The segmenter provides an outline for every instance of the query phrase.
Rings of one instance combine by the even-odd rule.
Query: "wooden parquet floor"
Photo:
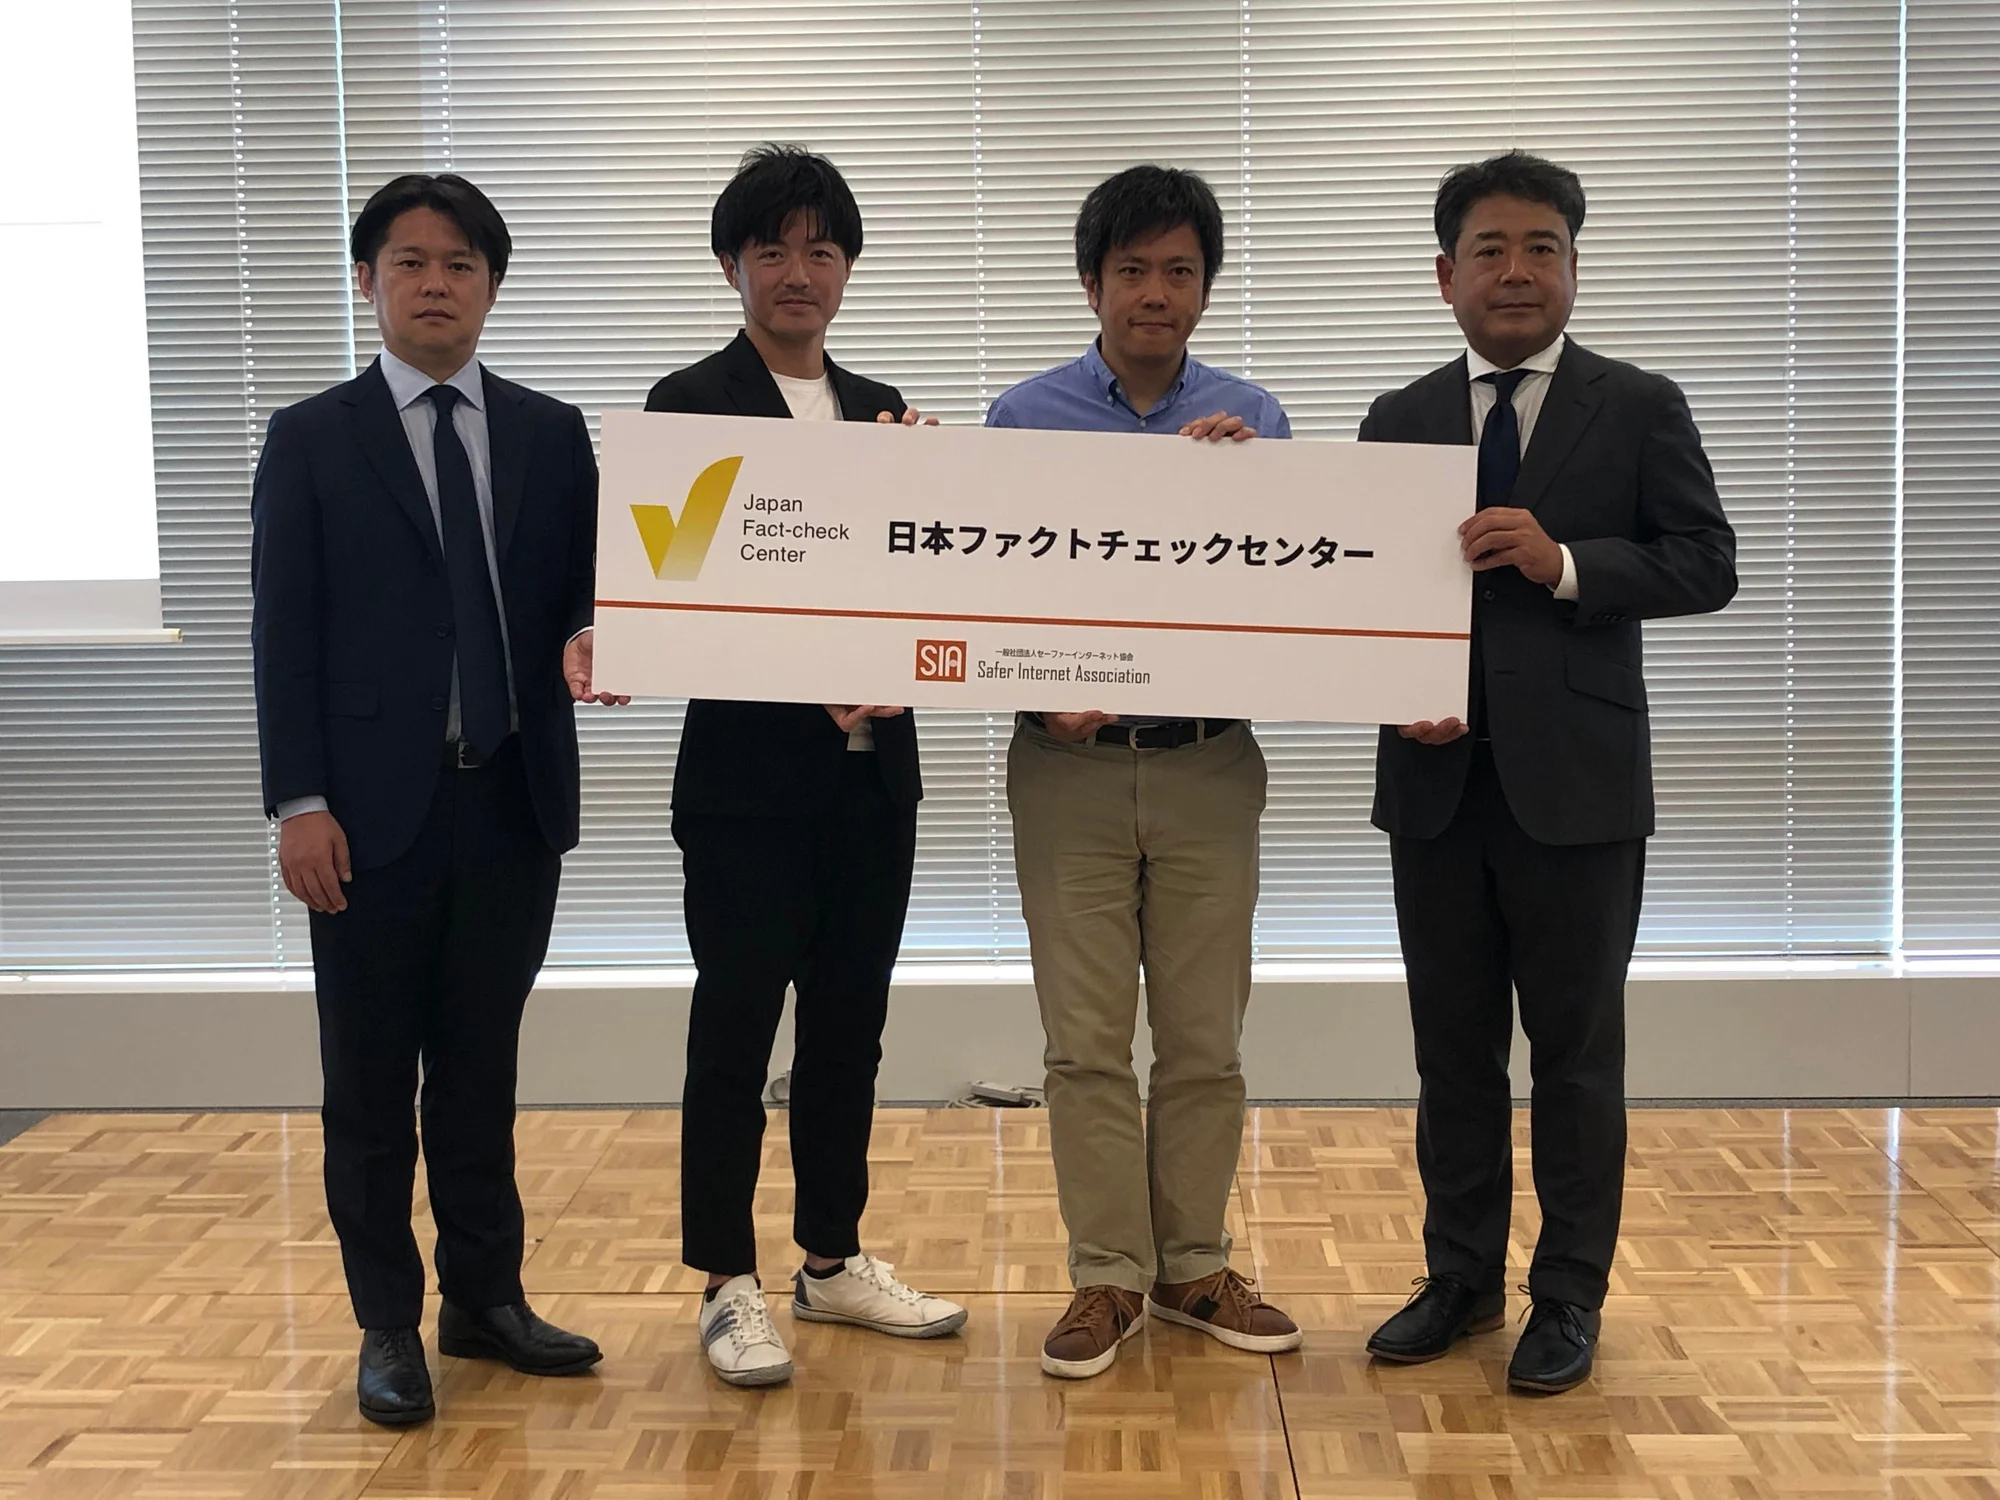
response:
[[[1066,1290],[1044,1115],[1035,1112],[885,1111],[878,1122],[868,1244],[915,1284],[972,1305],[963,1337],[916,1344],[778,1318],[800,1369],[790,1389],[738,1393],[711,1380],[693,1332],[697,1277],[677,1265],[677,1115],[663,1111],[524,1114],[518,1144],[532,1240],[526,1282],[540,1311],[599,1338],[608,1357],[594,1378],[545,1382],[435,1355],[441,1417],[427,1428],[390,1434],[359,1420],[352,1391],[356,1337],[319,1188],[319,1129],[311,1115],[55,1116],[0,1150],[0,1500],[342,1500],[609,1500],[696,1496],[732,1500],[1053,1500],[1057,1497],[1409,1497],[1431,1500],[1800,1500],[1809,1496],[1992,1500],[2000,1494],[2000,1116],[1989,1110],[1713,1110],[1634,1113],[1625,1227],[1595,1380],[1562,1398],[1516,1398],[1503,1387],[1511,1328],[1423,1368],[1373,1367],[1361,1342],[1421,1269],[1411,1116],[1400,1109],[1260,1109],[1248,1129],[1233,1216],[1238,1263],[1308,1329],[1304,1352],[1272,1359],[1234,1354],[1182,1329],[1153,1324],[1104,1378],[1071,1386],[1043,1378],[1035,1354]],[[759,1207],[767,1286],[779,1301],[793,1265],[783,1130],[772,1131]],[[1534,1218],[1521,1152],[1515,1254],[1524,1267]]]

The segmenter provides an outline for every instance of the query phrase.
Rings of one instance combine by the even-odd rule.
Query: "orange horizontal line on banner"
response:
[[[1308,636],[1451,641],[1470,641],[1469,632],[1439,632],[1273,625],[1255,625],[1027,616],[955,614],[902,611],[830,609],[801,607],[733,605],[694,602],[599,600],[596,607],[607,608],[837,618],[900,620],[926,622],[1064,626]]]

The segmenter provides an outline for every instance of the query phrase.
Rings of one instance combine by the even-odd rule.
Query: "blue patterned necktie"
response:
[[[482,757],[490,755],[508,735],[510,721],[504,648],[470,461],[454,425],[453,411],[462,394],[449,385],[436,385],[425,394],[437,410],[433,445],[446,572],[451,594],[457,658],[461,738]]]
[[[1506,503],[1511,499],[1521,462],[1520,425],[1514,402],[1515,392],[1530,372],[1526,369],[1487,373],[1476,378],[1495,387],[1497,398],[1494,409],[1488,414],[1478,445],[1476,507],[1481,510]],[[1488,738],[1482,634],[1475,611],[1470,649],[1470,677],[1467,722],[1479,740]]]
[[[1477,509],[1506,504],[1511,498],[1521,463],[1520,423],[1514,403],[1515,392],[1531,372],[1523,368],[1485,374],[1477,378],[1495,388],[1497,399],[1493,411],[1488,415],[1479,444],[1477,468]]]

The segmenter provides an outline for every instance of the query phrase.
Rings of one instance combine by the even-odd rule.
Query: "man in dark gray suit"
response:
[[[1573,173],[1520,151],[1449,172],[1437,193],[1438,281],[1468,342],[1467,355],[1374,403],[1358,434],[1362,440],[1478,445],[1478,509],[1458,533],[1474,582],[1468,718],[1382,729],[1373,822],[1388,833],[1420,1078],[1416,1154],[1426,1193],[1426,1275],[1412,1301],[1370,1338],[1371,1354],[1400,1363],[1439,1358],[1460,1336],[1501,1326],[1511,1199],[1509,1054],[1515,993],[1531,1048],[1533,1172],[1543,1222],[1527,1286],[1534,1308],[1508,1368],[1510,1385],[1532,1391],[1563,1391],[1588,1378],[1618,1232],[1625,1144],[1623,989],[1639,917],[1645,844],[1655,825],[1640,620],[1720,610],[1735,593],[1734,540],[1684,396],[1671,381],[1587,351],[1563,334],[1573,305],[1585,194]]]

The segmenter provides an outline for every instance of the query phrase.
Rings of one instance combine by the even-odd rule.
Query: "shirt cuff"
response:
[[[1578,579],[1572,553],[1566,544],[1559,544],[1563,564],[1561,577],[1553,590],[1554,598],[1560,601],[1575,602],[1579,595]]]
[[[572,643],[578,639],[584,634],[591,633],[594,629],[594,623],[581,628],[565,641],[565,646]]]
[[[329,804],[324,796],[308,796],[289,800],[279,804],[277,808],[277,818],[281,823],[294,817],[306,813],[330,811]]]

